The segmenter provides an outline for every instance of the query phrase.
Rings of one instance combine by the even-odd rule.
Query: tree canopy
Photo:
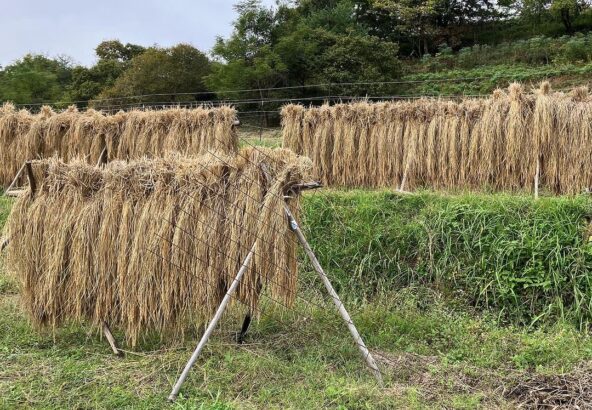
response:
[[[113,85],[105,90],[99,95],[99,99],[106,99],[118,97],[150,95],[149,99],[138,97],[128,101],[140,103],[153,100],[154,94],[160,94],[158,100],[163,103],[195,100],[195,96],[190,95],[178,96],[177,93],[198,93],[206,91],[204,79],[210,72],[210,62],[206,55],[189,44],[180,44],[170,48],[151,47],[130,59],[127,69],[114,81]]]
[[[278,0],[275,7],[266,7],[258,0],[242,0],[235,5],[236,17],[231,34],[227,38],[219,37],[209,55],[186,43],[167,48],[124,43],[116,39],[104,41],[95,47],[96,62],[88,67],[78,65],[68,58],[29,54],[0,69],[0,101],[8,100],[23,104],[38,104],[45,101],[79,101],[82,107],[89,101],[109,100],[102,107],[117,99],[131,103],[166,103],[230,97],[251,99],[274,96],[309,97],[329,95],[362,95],[401,90],[376,85],[340,87],[338,83],[391,84],[403,75],[462,64],[472,67],[501,58],[511,62],[526,61],[530,64],[548,64],[552,61],[586,62],[592,59],[587,32],[592,31],[592,0]],[[223,91],[255,89],[251,92],[231,93]],[[269,91],[268,88],[286,87],[289,91]],[[128,98],[149,93],[149,98]],[[516,50],[529,46],[528,54]]]
[[[237,4],[236,9],[239,16],[234,25],[234,30],[229,39],[219,38],[213,50],[216,63],[207,81],[212,89],[260,88],[309,84],[392,80],[400,75],[397,44],[373,35],[364,24],[360,24],[355,13],[356,2],[349,0],[340,0],[324,2],[312,0],[297,1],[294,6],[281,2],[276,9],[263,7],[258,0],[248,0]]]
[[[44,56],[27,54],[22,58],[7,66],[0,73],[0,98],[18,103],[25,103],[29,104],[39,103],[45,101],[53,101],[61,99],[64,95],[64,91],[70,82],[72,77],[71,63],[68,59],[64,58],[51,59]]]

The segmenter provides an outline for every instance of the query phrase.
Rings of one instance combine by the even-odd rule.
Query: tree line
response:
[[[76,65],[67,57],[51,57],[30,54],[0,69],[0,101],[12,101],[18,104],[33,104],[49,101],[62,103],[77,102],[79,106],[116,107],[131,103],[175,103],[222,99],[264,99],[273,96],[308,97],[316,95],[357,95],[394,91],[392,86],[370,86],[369,83],[389,83],[418,68],[427,57],[436,56],[443,50],[449,53],[480,44],[494,45],[540,35],[554,37],[589,31],[592,26],[591,0],[279,0],[275,7],[264,7],[259,0],[243,0],[235,6],[237,15],[231,35],[227,38],[219,37],[209,54],[185,43],[168,48],[149,47],[112,40],[103,42],[96,47],[96,63],[89,67]],[[241,93],[223,91],[238,89],[256,89]],[[269,91],[277,87],[294,87],[283,91]],[[366,83],[344,87],[342,83]],[[324,87],[308,87],[322,83]]]

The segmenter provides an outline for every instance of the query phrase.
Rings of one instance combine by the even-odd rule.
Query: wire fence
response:
[[[75,105],[82,108],[92,107],[104,110],[113,110],[139,108],[156,108],[162,106],[177,106],[190,107],[198,105],[234,104],[239,105],[257,105],[290,101],[315,101],[327,98],[341,98],[345,99],[362,98],[397,99],[431,97],[459,98],[468,97],[480,97],[484,94],[463,92],[454,94],[417,92],[404,94],[399,92],[379,93],[386,90],[397,90],[427,84],[439,85],[448,83],[453,84],[464,83],[463,91],[470,85],[470,89],[479,89],[484,81],[494,82],[499,86],[503,86],[512,81],[525,81],[531,79],[543,79],[545,75],[538,73],[516,75],[498,75],[491,77],[476,76],[468,77],[458,76],[442,78],[427,78],[405,79],[386,81],[370,81],[323,83],[254,88],[232,89],[227,89],[208,91],[149,93],[77,100],[34,101],[15,104],[19,107],[33,108],[45,105],[61,108],[70,105]],[[230,98],[241,94],[245,96],[253,95],[249,98]],[[346,94],[346,90],[355,91]]]

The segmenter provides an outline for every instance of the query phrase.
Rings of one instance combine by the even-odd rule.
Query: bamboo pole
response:
[[[313,266],[319,275],[344,321],[345,321],[352,336],[364,358],[369,368],[370,368],[379,384],[383,384],[382,376],[374,359],[365,344],[347,311],[324,271],[312,249],[304,236],[297,222],[287,205],[285,205],[285,211],[289,221],[291,229],[294,231],[299,241],[303,247]]]
[[[13,190],[5,192],[5,196],[12,197],[17,197],[27,191],[23,189],[18,189],[20,190]]]
[[[7,238],[3,238],[0,247],[0,252],[2,251],[9,245],[10,241],[10,237],[5,237]]]
[[[406,165],[404,171],[399,189],[398,188],[398,192],[405,192],[405,186],[407,178],[407,175],[410,164],[410,160],[409,160]]]
[[[120,357],[123,356],[123,352],[122,352],[118,349],[114,338],[106,322],[103,322],[103,331],[107,339],[107,340],[111,347],[114,354]]]
[[[37,186],[36,182],[30,161],[25,162],[25,168],[26,170],[31,192],[31,196],[32,195],[36,194]]]
[[[179,378],[175,384],[168,398],[170,402],[175,401],[184,382],[207,342],[222,316],[229,302],[248,266],[255,252],[257,242],[255,242],[250,251],[246,257],[235,278],[228,290],[214,316],[201,339]]]
[[[540,168],[540,160],[541,159],[537,158],[536,171],[534,181],[534,199],[538,199],[539,195],[539,188]]]
[[[97,162],[96,167],[100,167],[102,165],[107,163],[108,162],[108,158],[107,147],[105,147],[102,151]]]
[[[12,182],[6,190],[5,193],[8,194],[14,186],[25,167],[26,163],[25,161],[17,173]]]

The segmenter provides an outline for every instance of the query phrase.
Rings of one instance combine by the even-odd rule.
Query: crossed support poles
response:
[[[290,228],[295,234],[298,240],[311,262],[315,270],[319,275],[339,311],[368,366],[379,384],[382,385],[382,377],[379,369],[375,361],[356,328],[345,307],[324,271],[290,210],[288,206],[284,205],[285,212]],[[169,401],[175,401],[185,380],[217,325],[223,314],[231,298],[250,263],[256,249],[257,241],[255,241],[221,303],[215,314],[173,388],[168,398]],[[239,343],[246,332],[250,321],[250,315],[246,316],[239,338]],[[311,189],[320,187],[320,184],[303,184],[300,189]]]
[[[293,231],[334,302],[342,318],[345,322],[364,359],[380,385],[382,385],[382,377],[377,365],[356,328],[350,316],[315,255],[288,206],[284,202],[284,211],[291,230]],[[207,328],[192,355],[174,386],[169,396],[169,401],[174,401],[177,397],[185,380],[219,322],[249,265],[255,253],[257,246],[257,239],[252,246]],[[22,194],[26,190],[11,191],[14,185],[24,170],[27,174],[29,181],[31,195],[35,194],[38,188],[32,171],[31,162],[27,161],[23,164],[8,191],[18,195]],[[102,323],[102,330],[115,355],[122,356],[122,352],[117,346],[107,323]],[[297,193],[304,190],[318,188],[322,185],[315,183],[308,183],[293,186],[290,193]],[[249,313],[244,322],[238,339],[239,343],[243,340],[252,318]],[[5,238],[0,243],[1,251],[8,245],[11,238]],[[99,160],[98,166],[106,162],[107,155],[105,150]],[[269,176],[264,166],[263,171],[269,183]]]

